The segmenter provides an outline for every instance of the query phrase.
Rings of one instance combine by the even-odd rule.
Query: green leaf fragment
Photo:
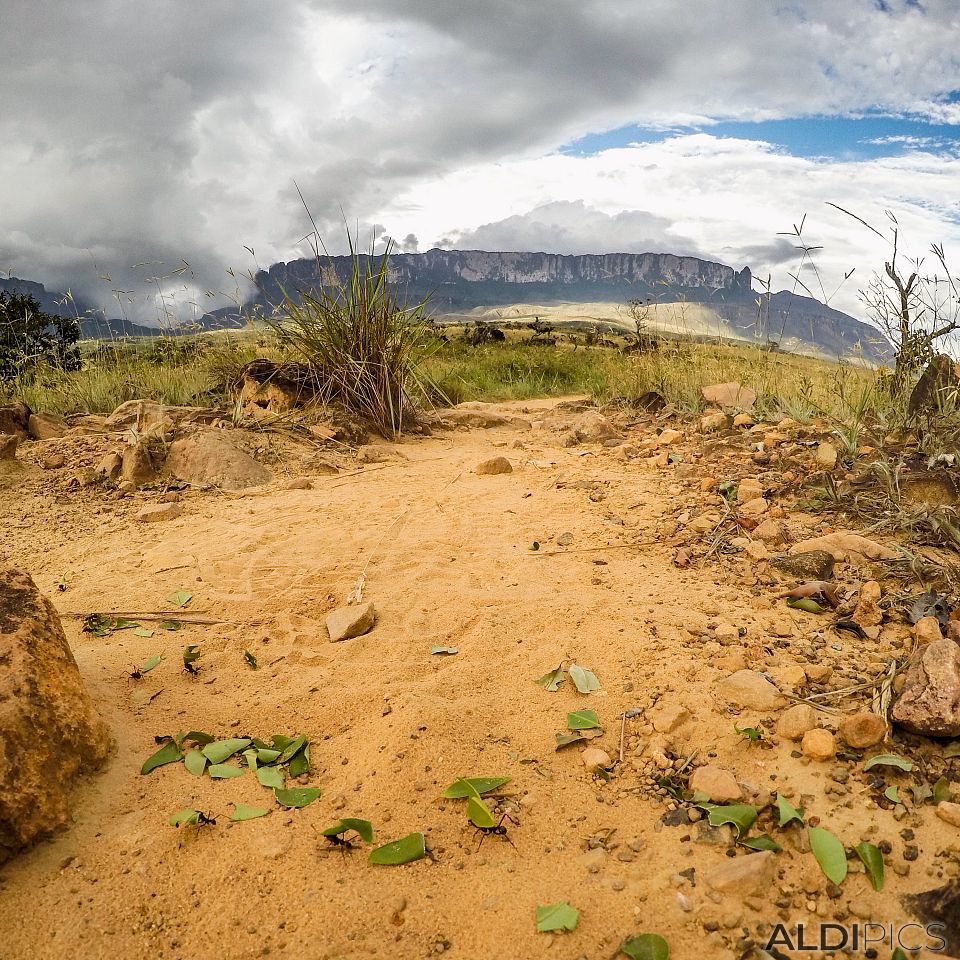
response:
[[[899,756],[892,754],[885,754],[875,756],[866,761],[863,767],[863,771],[867,771],[877,766],[888,766],[896,768],[906,772],[912,771],[915,768],[913,763]]]
[[[440,796],[444,799],[464,799],[475,794],[478,796],[489,793],[510,782],[511,777],[477,777],[473,778],[462,778],[455,781],[446,788]]]
[[[169,631],[178,631],[181,627],[180,622],[175,620],[165,620],[158,623],[158,629],[161,629]]]
[[[211,763],[208,768],[208,772],[211,777],[215,779],[226,779],[238,777],[243,775],[244,769],[235,765],[226,763],[219,763],[215,764]]]
[[[368,858],[370,863],[386,865],[402,865],[423,858],[426,854],[425,839],[423,834],[417,832],[395,841],[383,845],[372,850]]]
[[[882,889],[884,878],[884,864],[882,852],[876,845],[866,842],[861,842],[854,849],[867,871],[872,886],[878,891]]]
[[[579,911],[566,902],[562,901],[552,904],[536,907],[536,932],[551,932],[561,930],[573,931],[576,927],[580,916]]]
[[[803,824],[803,808],[794,807],[788,800],[778,793],[776,797],[776,804],[778,811],[778,826],[782,828],[795,820]]]
[[[883,794],[887,799],[896,804],[901,802],[899,796],[897,786],[890,786],[884,790]]]
[[[351,830],[355,831],[365,842],[372,843],[374,838],[373,829],[371,822],[366,820],[355,818],[343,818],[335,824],[320,832],[322,836],[339,836]]]
[[[556,692],[561,684],[567,680],[561,663],[558,667],[538,678],[535,682],[539,685],[543,686],[548,692]]]
[[[942,802],[949,801],[951,796],[951,792],[949,782],[945,777],[940,777],[933,786],[932,795],[935,805]]]
[[[242,755],[248,766],[252,770],[256,771],[258,766],[257,750],[250,748],[243,751]]]
[[[309,743],[305,742],[302,747],[290,761],[288,765],[288,772],[291,777],[295,778],[310,772],[310,750]]]
[[[664,938],[657,934],[645,933],[627,940],[620,946],[620,952],[632,960],[669,960],[670,952],[669,946]]]
[[[195,825],[199,824],[201,815],[199,811],[192,809],[183,809],[170,816],[168,823],[174,827],[178,827],[188,825]]]
[[[202,776],[207,765],[207,759],[199,749],[189,749],[184,756],[184,765],[189,773],[195,776]]]
[[[179,737],[180,742],[190,741],[204,745],[213,743],[215,739],[213,736],[202,731],[191,731]]]
[[[244,650],[243,656],[247,664],[255,671],[258,667],[257,658],[248,650]]]
[[[280,755],[281,751],[264,747],[259,747],[255,740],[253,745],[258,746],[257,755],[258,762],[262,764],[270,764],[277,760]]]
[[[434,644],[431,648],[430,653],[433,655],[455,655],[459,653],[459,648]]]
[[[730,804],[726,805],[709,806],[708,811],[708,821],[711,826],[720,826],[726,824],[732,824],[737,828],[738,836],[745,834],[757,819],[758,813],[757,809],[750,805],[744,804]]]
[[[224,740],[214,741],[205,745],[202,750],[205,757],[213,764],[220,764],[242,750],[249,746],[252,741],[248,738],[234,738]]]
[[[284,790],[284,778],[282,772],[278,769],[274,767],[258,767],[256,770],[256,776],[260,785],[269,789],[280,790]]]
[[[321,792],[319,788],[309,787],[302,788],[280,789],[274,789],[275,796],[279,804],[285,807],[292,808],[301,808],[305,807],[316,800],[320,796]]]
[[[166,743],[150,757],[146,760],[141,768],[141,775],[146,775],[158,767],[181,760],[183,756],[177,743],[171,739]]]
[[[808,833],[811,849],[824,875],[832,882],[839,886],[847,876],[848,866],[844,846],[838,838],[828,830],[818,827],[808,827]]]
[[[162,654],[158,654],[151,657],[139,668],[141,673],[146,673],[158,666],[162,659]]]
[[[740,845],[756,851],[765,851],[782,852],[782,847],[778,844],[767,834],[763,834],[756,837],[743,839],[739,841]]]
[[[596,728],[600,726],[597,714],[592,710],[578,710],[567,714],[567,726],[569,730],[573,731]]]
[[[568,673],[576,688],[581,694],[587,694],[600,689],[600,682],[592,670],[582,667],[574,663],[568,668]]]
[[[201,657],[199,645],[193,644],[185,646],[182,656],[184,665],[192,664]]]
[[[480,797],[469,796],[467,799],[467,815],[469,820],[477,827],[482,829],[495,827],[497,822],[489,808]]]
[[[186,606],[191,600],[193,595],[186,591],[180,590],[168,596],[167,601],[175,606],[182,607]]]
[[[154,635],[154,631],[152,630],[141,627],[138,627],[133,630],[134,635],[145,638],[149,638]],[[143,672],[142,667],[140,672]]]
[[[788,607],[802,610],[809,613],[818,614],[824,612],[826,608],[811,598],[791,598],[786,601]]]
[[[229,819],[235,822],[250,820],[262,817],[270,813],[269,808],[251,806],[244,803],[236,803],[235,808]]]
[[[307,743],[307,739],[305,735],[301,734],[288,742],[282,749],[279,757],[276,762],[278,765],[289,762]]]

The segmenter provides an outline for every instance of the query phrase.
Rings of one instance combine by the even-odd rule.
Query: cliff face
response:
[[[727,265],[668,254],[613,254],[570,256],[540,253],[429,250],[425,253],[391,255],[389,265],[390,280],[404,288],[411,301],[429,295],[433,304],[459,308],[515,302],[533,296],[542,299],[630,299],[667,292],[697,300],[729,297],[737,300],[752,296],[750,268],[737,272]],[[261,271],[255,278],[261,302],[274,303],[282,300],[284,290],[290,294],[316,287],[321,280],[316,261],[311,259],[274,264],[268,271]],[[329,257],[321,260],[324,270],[334,270],[341,279],[346,279],[350,263],[348,257]],[[524,285],[524,296],[518,296],[517,285]]]

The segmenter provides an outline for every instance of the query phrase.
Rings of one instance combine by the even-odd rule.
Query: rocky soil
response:
[[[960,671],[950,604],[919,596],[952,557],[863,531],[806,509],[810,476],[846,469],[822,427],[763,423],[719,408],[692,424],[670,411],[596,410],[583,400],[489,406],[470,403],[436,417],[424,436],[358,445],[344,424],[301,421],[236,431],[216,414],[137,407],[108,417],[28,425],[0,463],[0,563],[27,572],[57,607],[84,682],[116,745],[105,770],[77,788],[69,827],[0,867],[3,958],[228,958],[613,957],[624,939],[648,931],[665,937],[675,958],[756,958],[776,924],[947,922],[950,954],[960,954],[957,882],[960,865]],[[313,769],[298,784],[320,787],[321,798],[300,810],[280,808],[251,774],[223,780],[192,776],[181,763],[139,773],[161,737],[194,729],[220,738],[305,733]],[[372,820],[378,844],[420,830],[431,855],[406,866],[373,866],[364,849],[337,848],[318,834],[342,816]],[[438,799],[447,784],[463,776],[510,776],[497,804],[508,834],[479,834],[466,817],[463,801]],[[710,824],[712,804],[750,804],[760,815],[742,839],[767,834],[782,849],[754,851],[736,842],[736,827]],[[809,827],[828,829],[847,848],[848,874],[841,884],[827,879],[811,851]],[[580,912],[573,932],[537,933],[535,908],[564,900]],[[571,711],[594,710],[603,734],[556,750]],[[875,890],[854,846],[875,844],[885,863],[883,889]],[[167,819],[183,807],[199,809],[217,823],[175,829]],[[126,617],[140,627],[83,631],[91,613]],[[573,662],[594,672],[600,688],[579,694],[569,670]],[[231,823],[236,803],[269,805],[265,818]],[[776,797],[803,811],[804,824],[778,825]],[[566,679],[554,693],[536,681],[561,665]],[[185,646],[199,647],[194,674],[182,669]],[[139,667],[162,652],[161,664],[138,678]],[[901,764],[868,762],[888,753]],[[177,617],[179,632],[158,628]]]

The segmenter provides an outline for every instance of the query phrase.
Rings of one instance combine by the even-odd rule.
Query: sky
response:
[[[931,244],[941,244],[960,275],[960,26],[960,4],[953,0],[565,0],[520,3],[501,0],[154,0],[148,4],[109,0],[0,0],[0,24],[16,44],[0,62],[0,272],[38,281],[139,321],[153,322],[163,310],[188,318],[248,293],[250,271],[308,254],[309,210],[329,251],[343,252],[347,228],[361,239],[392,237],[401,251],[451,248],[571,253],[668,252],[745,266],[776,289],[809,289],[840,309],[864,316],[858,292],[889,257],[890,230],[897,223],[901,255],[931,258]],[[876,235],[833,203],[875,226]],[[814,272],[801,248],[813,246]]]

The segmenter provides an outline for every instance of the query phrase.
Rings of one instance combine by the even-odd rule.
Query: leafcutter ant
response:
[[[328,851],[338,847],[343,854],[358,848],[357,839],[367,842],[373,842],[373,830],[369,821],[353,818],[343,818],[332,826],[320,831],[319,835],[331,844]],[[346,837],[348,833],[352,834],[354,839]]]
[[[142,679],[144,675],[140,668],[135,665],[132,669],[121,674],[121,678],[128,678],[135,681],[138,681]]]
[[[487,835],[496,835],[505,839],[510,845],[516,849],[515,845],[508,834],[507,828],[503,824],[505,819],[509,819],[512,823],[516,824],[516,821],[505,812],[501,817],[500,821],[495,826],[476,826],[476,829],[481,835],[477,848],[479,852],[483,842]]]

